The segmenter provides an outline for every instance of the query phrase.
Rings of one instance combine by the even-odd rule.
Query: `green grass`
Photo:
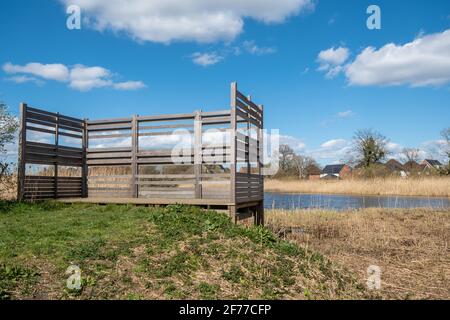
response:
[[[0,299],[221,299],[344,298],[365,298],[366,293],[351,274],[338,268],[319,254],[305,250],[291,243],[278,240],[268,229],[261,227],[247,227],[233,225],[226,215],[193,207],[174,205],[162,209],[119,205],[98,206],[85,204],[69,205],[53,202],[33,204],[0,202]],[[73,264],[81,268],[82,286],[80,290],[70,290],[66,288],[66,269]]]

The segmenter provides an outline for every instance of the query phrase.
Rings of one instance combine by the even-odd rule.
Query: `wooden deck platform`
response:
[[[235,204],[226,199],[178,199],[156,198],[130,198],[91,197],[87,198],[63,198],[57,199],[57,201],[70,204],[75,203],[86,203],[103,205],[112,204],[119,204],[153,206],[162,206],[174,204],[178,204],[198,206],[210,209],[227,210],[231,219],[237,222],[244,219],[253,218],[255,219],[255,223],[262,224],[264,223],[264,211],[262,207],[263,203],[260,201],[252,201],[239,204]]]
[[[68,203],[82,203],[105,204],[124,204],[147,205],[160,205],[181,204],[201,206],[224,206],[228,207],[234,204],[227,199],[190,199],[148,198],[128,198],[94,197],[87,198],[66,198],[58,199],[58,201]]]
[[[255,104],[250,97],[237,90],[237,83],[231,83],[230,109],[215,111],[197,110],[191,113],[142,116],[134,115],[123,118],[97,119],[80,119],[32,107],[22,102],[20,109],[20,130],[18,168],[18,199],[29,201],[53,199],[68,203],[129,204],[151,206],[177,204],[195,205],[205,208],[228,210],[232,219],[239,220],[244,216],[254,217],[257,224],[264,224],[263,135],[263,106]],[[49,134],[49,141],[44,142],[36,140],[28,131]],[[27,165],[33,166],[34,170],[26,170]],[[69,144],[66,138],[72,138]]]

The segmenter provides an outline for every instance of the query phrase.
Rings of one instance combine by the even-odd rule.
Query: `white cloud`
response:
[[[354,112],[351,110],[345,110],[347,111],[340,112],[336,115],[340,118],[348,118],[354,116]]]
[[[126,82],[122,82],[116,83],[113,85],[113,87],[118,90],[137,90],[143,88],[147,87],[146,86],[142,81],[124,81]]]
[[[276,48],[272,47],[261,47],[256,44],[255,41],[244,41],[243,46],[243,47],[247,52],[251,54],[260,56],[263,55],[267,55],[275,53],[277,51]]]
[[[244,19],[248,18],[268,24],[275,23],[282,23],[290,16],[298,14],[303,11],[314,8],[313,0],[280,0],[276,1],[270,0],[186,0],[182,1],[176,0],[90,0],[59,0],[66,5],[79,5],[81,9],[91,27],[98,31],[109,30],[116,32],[121,32],[138,41],[147,41],[167,43],[174,41],[193,41],[202,42],[227,41],[232,40],[243,31]]]
[[[71,69],[70,76],[70,81],[69,86],[74,89],[81,91],[88,91],[94,88],[98,88],[112,86],[113,84],[112,80],[110,80],[111,74],[107,69],[100,67],[88,67],[81,65],[76,65]]]
[[[23,83],[32,81],[39,85],[43,84],[45,80],[53,80],[58,82],[67,83],[69,87],[79,91],[88,91],[95,88],[110,87],[119,90],[134,90],[144,88],[145,84],[140,81],[136,81],[114,82],[113,75],[110,70],[99,66],[89,67],[79,64],[69,67],[62,64],[53,64],[29,63],[23,66],[19,65],[14,65],[9,62],[3,65],[3,69],[7,74],[17,74],[6,79],[18,83]]]
[[[347,141],[343,139],[332,139],[334,140],[330,140],[322,144],[321,147],[327,149],[339,147],[345,146],[347,143]]]
[[[450,82],[450,28],[444,32],[423,36],[403,45],[388,44],[379,49],[372,47],[367,47],[357,56],[355,60],[346,67],[345,73],[350,84],[362,86],[377,85],[384,86],[401,85],[420,86],[441,85]]]
[[[306,148],[306,144],[300,139],[296,137],[287,135],[278,135],[280,145],[285,144],[289,145],[293,150],[297,152],[301,152]],[[276,138],[276,135],[272,135],[272,136]]]
[[[326,164],[342,162],[351,157],[352,151],[352,145],[350,141],[343,139],[333,139],[327,141],[322,144],[319,148],[311,150],[307,150],[306,155],[311,157],[324,164]]]
[[[253,55],[260,56],[272,54],[276,52],[276,48],[272,47],[266,47],[257,45],[255,41],[251,40],[251,41],[246,40],[240,45],[231,46],[227,45],[216,51],[204,52],[196,52],[190,55],[190,57],[194,63],[205,67],[214,65],[224,60],[229,56],[239,56],[243,53],[247,53]]]
[[[204,67],[210,66],[216,64],[224,59],[225,58],[221,55],[214,52],[208,53],[203,53],[197,52],[191,55],[191,57],[193,62]]]
[[[9,62],[3,65],[3,69],[6,73],[11,74],[28,74],[36,76],[47,80],[64,81],[68,80],[69,74],[69,70],[65,65],[61,64],[44,64],[33,62],[34,63],[29,63],[23,66],[18,65],[14,65]]]
[[[348,48],[340,47],[339,47],[335,49],[334,47],[329,49],[321,51],[318,56],[318,60],[321,64],[336,65],[341,65],[347,60],[349,56],[349,52]]]
[[[43,85],[44,83],[43,81],[38,79],[34,77],[21,75],[16,75],[18,76],[14,76],[6,78],[6,80],[20,84],[26,83],[29,82],[33,82],[38,85]]]
[[[334,47],[326,50],[321,51],[318,56],[317,60],[320,65],[318,69],[319,71],[326,72],[326,78],[330,79],[336,77],[343,69],[343,65],[347,60],[350,54],[348,48],[340,47],[335,49]]]

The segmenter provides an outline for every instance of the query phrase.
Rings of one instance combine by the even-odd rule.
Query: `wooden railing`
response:
[[[235,204],[251,201],[263,201],[262,161],[263,139],[263,109],[237,90],[237,83],[231,85],[231,109],[222,111],[206,112],[199,110],[192,113],[155,116],[134,116],[127,118],[96,120],[82,120],[29,107],[23,103],[21,107],[21,136],[19,162],[19,199],[36,199],[70,197],[172,198],[187,199],[223,199]],[[44,177],[26,174],[26,164],[41,164],[54,166],[54,176]],[[59,177],[60,166],[80,167],[81,177]],[[51,142],[30,142],[26,133],[31,130],[38,133],[52,135]],[[60,140],[61,135],[80,141],[79,147],[61,145]]]

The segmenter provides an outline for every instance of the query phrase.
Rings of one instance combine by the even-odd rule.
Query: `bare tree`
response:
[[[14,142],[15,134],[18,128],[18,122],[16,118],[10,114],[6,105],[0,102],[0,178],[2,178],[9,173],[9,169],[10,163],[8,163],[5,156],[6,150],[6,144]]]
[[[292,161],[295,155],[295,153],[291,147],[288,145],[284,144],[279,146],[279,156],[280,158],[279,163],[279,167],[282,174],[285,174],[289,172],[292,167]]]
[[[402,156],[404,159],[406,163],[418,162],[420,157],[419,154],[420,154],[420,150],[416,148],[404,148],[402,151]]]
[[[389,152],[387,148],[388,139],[384,136],[378,132],[371,129],[363,129],[355,132],[353,140],[353,148],[356,155],[357,160],[363,167],[367,168],[376,163],[382,160],[387,156]]]
[[[450,127],[448,127],[441,132],[441,135],[444,141],[443,147],[443,151],[444,155],[448,158],[450,165]]]
[[[295,172],[299,179],[303,179],[305,176],[305,171],[304,173],[305,165],[305,159],[303,156],[295,154],[292,159],[292,162],[293,168],[295,171]]]

